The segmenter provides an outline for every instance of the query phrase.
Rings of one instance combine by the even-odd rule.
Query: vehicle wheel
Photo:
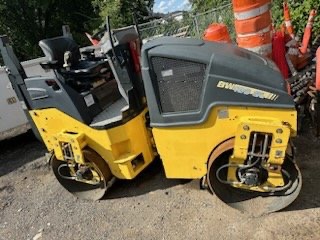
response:
[[[82,199],[93,200],[99,200],[104,196],[107,189],[108,183],[112,178],[112,174],[108,165],[101,156],[90,148],[85,148],[83,151],[84,158],[88,165],[84,167],[86,167],[86,172],[82,176],[80,180],[76,176],[75,172],[70,169],[65,161],[58,160],[55,156],[52,157],[51,164],[52,169],[55,176],[59,182],[64,188],[77,197]],[[92,181],[95,179],[99,179],[94,182]],[[75,168],[79,170],[79,166]]]
[[[216,174],[217,170],[223,165],[227,164],[231,155],[233,150],[229,148],[233,146],[234,141],[233,140],[224,146],[226,151],[218,155],[211,154],[208,164],[207,178],[209,189],[222,201],[232,207],[241,211],[257,216],[281,210],[291,204],[298,196],[302,185],[302,179],[300,171],[294,162],[288,159],[287,158],[282,166],[283,169],[289,173],[291,179],[285,178],[285,185],[290,179],[292,183],[288,189],[282,191],[272,192],[256,192],[234,187],[228,184],[223,183],[218,180]],[[220,170],[219,176],[222,180],[227,180],[227,168]]]

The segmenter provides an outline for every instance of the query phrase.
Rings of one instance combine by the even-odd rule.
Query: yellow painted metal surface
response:
[[[153,128],[152,132],[154,137],[158,152],[162,160],[167,178],[200,178],[206,174],[207,170],[207,162],[211,152],[222,142],[228,139],[239,136],[240,133],[238,129],[242,126],[244,119],[249,119],[253,118],[266,119],[272,122],[285,123],[285,131],[289,130],[290,136],[296,136],[296,110],[262,108],[240,107],[219,107],[212,110],[207,120],[203,124],[190,126],[176,127]],[[283,160],[276,158],[272,158],[271,161],[278,162]],[[270,126],[267,125],[259,130],[268,130]],[[284,140],[283,147],[287,145],[287,139]],[[241,152],[238,154],[245,154]]]
[[[282,123],[283,121],[276,117],[259,117],[253,116],[251,117],[242,117],[239,119],[239,123],[236,134],[235,142],[235,146],[233,156],[235,163],[238,159],[242,159],[246,158],[249,146],[250,135],[252,132],[261,133],[265,134],[266,133],[270,134],[272,138],[271,147],[268,162],[271,164],[277,164],[281,165],[284,159],[286,150],[290,136],[290,126]],[[275,154],[278,152],[280,154]]]
[[[221,143],[230,138],[235,138],[236,146],[234,153],[230,161],[243,162],[248,151],[248,141],[241,141],[241,135],[245,134],[249,136],[251,131],[266,132],[274,136],[270,153],[269,163],[275,165],[281,165],[289,138],[296,135],[296,110],[241,107],[218,107],[211,110],[208,118],[203,124],[179,127],[152,128],[152,135],[145,125],[145,111],[130,121],[121,126],[106,130],[96,130],[82,123],[55,109],[49,109],[30,111],[31,115],[40,132],[49,151],[54,150],[58,159],[62,159],[61,142],[66,142],[70,143],[75,154],[78,162],[84,161],[81,153],[77,150],[88,146],[97,152],[109,165],[112,172],[116,177],[124,179],[132,179],[148,165],[154,158],[156,154],[153,149],[154,142],[162,160],[167,178],[189,178],[194,179],[203,177],[207,172],[207,162],[212,151]],[[269,186],[280,186],[284,184],[280,169],[269,172]],[[250,124],[250,131],[244,133],[243,126]],[[231,168],[228,178],[232,180],[235,176]],[[283,151],[280,155],[276,153],[277,149]],[[276,141],[280,137],[282,142]]]
[[[72,154],[74,155],[76,162],[81,163],[83,164],[85,161],[82,153],[82,149],[87,145],[84,133],[80,132],[68,132],[64,130],[53,137],[55,155],[57,159],[62,160],[64,160],[63,151],[64,146],[63,145],[64,143],[67,144],[69,143],[72,149]]]
[[[153,149],[149,131],[146,127],[145,123],[146,121],[145,116],[147,109],[131,120],[120,126],[105,130],[100,130],[94,129],[84,124],[56,109],[46,109],[30,111],[32,118],[40,132],[42,138],[48,150],[53,151],[58,159],[63,160],[63,155],[61,147],[63,143],[70,143],[74,153],[76,162],[80,163],[84,160],[81,151],[86,145],[98,153],[108,164],[113,175],[121,179],[132,179],[146,167],[154,158],[156,154]],[[137,157],[139,161],[134,161]]]
[[[268,149],[269,155],[265,168],[269,166],[277,166],[277,170],[268,169],[268,178],[265,184],[257,187],[251,187],[244,184],[235,184],[239,187],[257,191],[263,191],[266,186],[274,187],[277,186],[284,186],[284,180],[282,176],[281,169],[285,156],[286,151],[291,133],[291,125],[284,122],[275,115],[272,117],[258,117],[260,116],[244,117],[240,117],[235,139],[235,145],[233,154],[230,158],[229,162],[233,164],[243,164],[247,157],[250,146],[249,146],[252,133],[268,134],[271,139],[270,149]],[[228,167],[228,181],[237,182],[236,167]]]

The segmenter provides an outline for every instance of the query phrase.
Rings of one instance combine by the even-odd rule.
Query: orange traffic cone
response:
[[[284,14],[284,18],[286,27],[288,32],[292,39],[296,38],[295,37],[294,30],[291,22],[290,13],[289,7],[286,1],[284,3],[283,1]]]
[[[312,30],[314,19],[316,15],[316,10],[311,10],[310,13],[309,17],[304,33],[303,37],[302,46],[298,49],[300,49],[301,54],[305,54],[307,51],[308,45],[312,34]]]

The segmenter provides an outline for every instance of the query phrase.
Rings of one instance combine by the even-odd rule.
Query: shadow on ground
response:
[[[302,188],[300,193],[296,200],[288,207],[282,211],[291,211],[308,209],[320,207],[320,160],[320,138],[316,138],[310,128],[308,128],[296,138],[295,143],[297,150],[297,163],[301,171],[302,175]]]
[[[162,189],[167,189],[171,188],[175,186],[182,185],[189,183],[192,180],[180,179],[167,179],[165,175],[163,167],[160,159],[156,159],[153,163],[149,165],[146,169],[133,180],[118,180],[106,195],[103,199],[113,199],[126,197],[130,197],[142,195],[150,192]]]
[[[36,139],[31,130],[29,132],[7,140],[0,141],[0,177],[5,175],[38,158],[44,156],[46,150],[44,145]]]
[[[320,139],[316,139],[311,130],[307,130],[295,139],[295,144],[297,148],[297,162],[302,174],[303,184],[300,194],[296,200],[288,207],[281,211],[292,211],[316,208],[320,208],[320,192],[319,188],[320,184]],[[152,164],[133,180],[118,180],[103,199],[112,199],[137,196],[152,192],[158,190],[165,189],[169,192],[171,188],[182,185],[187,188],[199,188],[199,180],[194,181],[182,179],[166,179],[161,161],[157,158]],[[31,131],[11,139],[0,142],[0,177],[18,169],[26,164],[44,156],[46,151],[45,146],[34,137]]]
[[[319,188],[320,184],[320,139],[315,138],[315,137],[311,131],[307,130],[297,137],[295,141],[295,144],[297,148],[297,163],[301,171],[303,184],[301,191],[297,199],[288,207],[282,210],[283,212],[310,209],[320,207],[320,192]],[[158,159],[146,169],[135,179],[126,181],[122,180],[117,181],[104,198],[105,199],[112,199],[137,196],[161,189],[168,189],[169,192],[171,188],[180,185],[185,185],[186,188],[196,188],[200,190],[198,185],[199,181],[195,183],[190,180],[178,179],[166,179],[161,161]]]

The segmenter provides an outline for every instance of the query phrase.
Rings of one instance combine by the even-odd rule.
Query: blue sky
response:
[[[190,5],[188,0],[155,0],[155,5],[154,3],[153,11],[156,12],[166,13],[175,11],[180,10],[186,10],[190,9]]]

